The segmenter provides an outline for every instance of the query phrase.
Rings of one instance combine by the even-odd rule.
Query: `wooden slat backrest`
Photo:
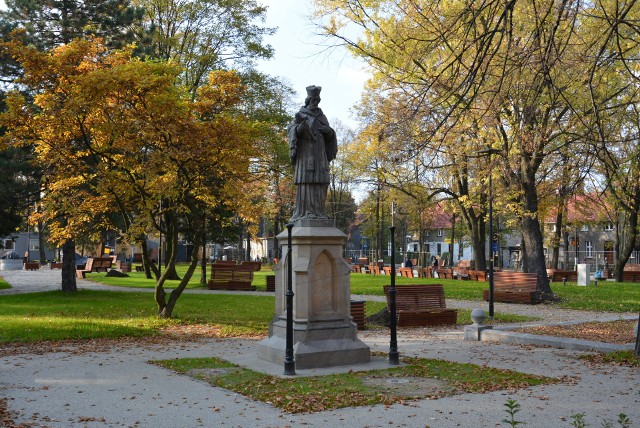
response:
[[[406,310],[446,308],[444,292],[442,284],[427,284],[425,285],[408,285],[396,286],[396,307],[398,311]],[[390,304],[389,293],[390,286],[384,286],[384,291],[387,299],[387,303]]]
[[[486,273],[485,271],[477,270],[469,270],[468,273],[470,275],[470,279],[480,281],[486,281]]]
[[[538,273],[510,272],[494,272],[494,287],[499,288],[534,289],[537,289]]]
[[[226,261],[216,260],[212,265],[212,267],[236,267],[239,265],[234,261]]]
[[[459,260],[458,265],[458,267],[463,268],[470,269],[471,267],[471,261],[469,260]]]
[[[91,271],[91,270],[93,266],[94,259],[92,258],[88,258],[86,262],[84,270],[86,270]]]
[[[211,268],[211,280],[215,282],[225,282],[234,281],[251,282],[253,279],[253,271],[246,270],[242,270],[219,268]]]
[[[401,275],[402,277],[413,278],[413,269],[411,268],[399,268],[398,271]]]
[[[239,264],[242,269],[256,271],[260,271],[261,269],[261,262],[257,261],[243,261]]]

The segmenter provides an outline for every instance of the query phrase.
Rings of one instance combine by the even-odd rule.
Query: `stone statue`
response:
[[[337,155],[337,140],[335,132],[329,125],[326,117],[319,107],[321,86],[307,86],[305,104],[295,116],[294,122],[288,126],[288,136],[291,162],[295,169],[294,180],[296,187],[296,201],[294,213],[289,222],[293,223],[301,219],[327,219],[325,207],[327,192],[330,181],[330,163]]]

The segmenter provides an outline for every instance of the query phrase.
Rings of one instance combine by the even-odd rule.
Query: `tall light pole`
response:
[[[494,261],[493,238],[493,211],[492,182],[492,165],[491,156],[494,154],[500,153],[500,150],[491,147],[478,151],[478,155],[482,157],[488,156],[489,160],[489,239],[490,243],[489,248],[489,255],[490,259],[489,268],[489,318],[493,319],[494,315]]]

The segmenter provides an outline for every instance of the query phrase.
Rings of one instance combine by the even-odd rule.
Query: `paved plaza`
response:
[[[287,414],[268,404],[254,401],[227,390],[221,389],[148,363],[148,360],[216,356],[265,373],[281,375],[283,367],[256,359],[257,341],[240,339],[203,339],[192,342],[172,341],[126,345],[96,346],[88,350],[62,349],[29,353],[13,353],[8,346],[0,347],[0,398],[6,398],[8,409],[15,414],[14,423],[37,427],[297,427],[313,426],[324,427],[483,427],[508,426],[501,422],[506,416],[504,404],[508,399],[515,399],[522,407],[516,417],[529,427],[570,427],[572,414],[583,413],[590,426],[601,426],[604,419],[615,423],[620,413],[625,413],[636,427],[640,426],[640,369],[589,364],[577,358],[583,351],[527,345],[464,341],[462,326],[449,329],[401,329],[398,334],[400,355],[443,359],[563,378],[564,382],[512,391],[505,390],[481,394],[465,394],[434,400],[421,400],[395,404],[358,407],[308,414]],[[552,309],[546,306],[508,305],[496,304],[496,311],[544,316],[550,322],[601,320],[633,316],[633,314],[612,314]],[[35,292],[59,288],[60,272],[44,269],[36,272],[14,271],[2,272],[2,276],[15,287],[10,290],[0,290],[0,295],[21,292]],[[375,351],[388,352],[389,340],[385,331],[363,331],[357,336]],[[360,366],[298,371],[298,376],[387,367],[384,357],[374,357],[372,363]],[[448,301],[448,305],[454,307],[477,307],[479,302]],[[79,288],[111,288],[79,279]]]

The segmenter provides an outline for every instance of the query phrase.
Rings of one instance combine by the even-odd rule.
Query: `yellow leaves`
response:
[[[35,100],[40,109],[33,111],[27,108],[24,100],[17,92],[7,98],[8,110],[0,116],[0,123],[9,129],[2,141],[6,144],[32,144],[39,163],[47,168],[47,187],[43,202],[43,219],[50,224],[54,239],[61,241],[90,230],[88,225],[103,226],[108,214],[120,209],[136,212],[136,228],[148,228],[150,218],[157,214],[158,201],[165,200],[165,208],[181,216],[198,215],[223,203],[246,210],[246,217],[253,217],[257,211],[250,201],[251,191],[242,191],[248,184],[249,159],[257,155],[255,144],[258,129],[235,109],[245,89],[234,71],[211,72],[208,83],[200,90],[196,102],[191,102],[185,89],[176,86],[177,67],[165,63],[141,61],[131,58],[132,47],[110,53],[100,41],[79,40],[47,54],[40,54],[16,43],[4,45],[25,68],[25,83],[38,92]]]

